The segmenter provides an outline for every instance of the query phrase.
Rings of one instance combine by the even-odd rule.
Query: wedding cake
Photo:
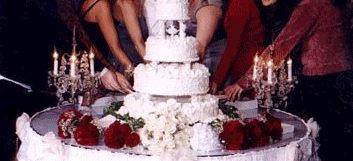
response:
[[[280,141],[283,131],[280,119],[274,117],[268,113],[250,121],[243,120],[235,107],[220,103],[217,97],[207,93],[209,89],[209,78],[210,74],[206,66],[197,62],[199,58],[196,51],[197,45],[195,38],[186,36],[185,31],[185,21],[189,19],[187,15],[187,0],[157,0],[156,18],[163,23],[164,32],[160,35],[153,35],[148,38],[146,48],[147,52],[144,58],[150,62],[145,64],[139,64],[134,71],[134,83],[133,87],[135,91],[125,96],[122,101],[114,102],[104,110],[103,118],[97,121],[91,116],[83,114],[71,109],[62,114],[58,122],[58,133],[61,138],[69,138],[74,137],[78,144],[88,146],[99,145],[100,134],[104,132],[104,142],[107,147],[114,149],[139,147],[150,152],[180,152],[186,149],[203,153],[218,152],[224,150],[240,150],[244,148],[262,146],[270,142],[270,138]],[[166,7],[161,9],[158,7]]]
[[[127,114],[131,117],[136,118],[142,118],[145,123],[144,127],[138,130],[142,145],[152,151],[162,152],[176,149],[185,148],[206,151],[219,150],[221,147],[217,132],[208,124],[215,120],[222,120],[226,117],[218,107],[218,99],[214,96],[207,93],[209,89],[209,79],[210,73],[205,65],[195,62],[199,60],[196,49],[197,45],[195,37],[188,37],[185,33],[185,21],[189,19],[187,15],[187,9],[188,3],[184,0],[165,0],[157,5],[156,15],[158,20],[163,21],[165,32],[161,35],[153,35],[148,38],[146,44],[146,55],[144,59],[152,62],[147,64],[139,64],[134,71],[134,87],[135,92],[127,95],[124,100],[124,105],[116,112],[122,116]]]

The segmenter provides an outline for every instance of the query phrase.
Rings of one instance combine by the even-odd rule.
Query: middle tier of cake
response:
[[[182,37],[176,36],[164,38],[165,37],[151,36],[147,39],[146,44],[146,55],[144,58],[145,60],[161,62],[192,62],[200,60],[197,54],[197,41],[195,37],[187,36],[189,37]]]
[[[139,92],[146,93],[153,95],[173,96],[177,96],[194,95],[207,93],[209,89],[209,78],[210,74],[207,67],[202,64],[198,63],[191,64],[185,63],[165,63],[157,64],[152,63],[148,64],[140,64],[135,68],[134,73],[134,90]]]

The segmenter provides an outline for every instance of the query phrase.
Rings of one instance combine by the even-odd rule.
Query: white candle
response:
[[[257,54],[256,54],[254,62],[255,62],[253,74],[253,80],[255,80],[257,76],[257,68],[258,58]]]
[[[290,57],[288,61],[287,62],[288,67],[287,65],[288,68],[288,81],[292,81],[292,60]]]
[[[90,72],[91,76],[94,76],[95,73],[94,68],[94,54],[91,49],[89,56],[90,60]]]
[[[56,75],[58,74],[58,54],[55,47],[54,46],[54,51],[53,55],[54,61],[54,65],[53,74]]]
[[[271,84],[272,84],[272,71],[273,73],[272,69],[272,66],[273,64],[271,59],[268,63],[268,83]]]
[[[75,63],[76,59],[76,55],[74,54],[73,54],[70,59],[70,64],[71,62],[70,67],[70,75],[71,77],[75,77],[75,72],[76,68]]]
[[[181,38],[185,38],[186,36],[185,30],[186,26],[183,22],[184,21],[179,21],[179,29],[180,27],[179,31],[179,35]]]

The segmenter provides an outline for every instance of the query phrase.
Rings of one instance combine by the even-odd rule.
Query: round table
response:
[[[311,157],[316,157],[315,152],[316,143],[311,134],[311,126],[315,125],[315,121],[307,123],[298,117],[280,110],[272,110],[271,113],[276,117],[281,118],[282,122],[287,124],[294,125],[294,132],[290,133],[284,134],[282,140],[277,142],[273,142],[266,146],[237,151],[229,151],[225,150],[212,152],[201,152],[190,150],[182,150],[178,152],[170,153],[153,153],[144,149],[140,146],[130,149],[112,149],[105,146],[102,138],[97,146],[82,146],[77,144],[74,139],[62,139],[57,136],[58,128],[56,124],[60,114],[65,110],[72,107],[68,105],[60,108],[56,107],[46,109],[30,117],[25,113],[17,119],[16,126],[16,133],[22,142],[17,157],[18,160],[130,160],[135,161],[148,160],[175,160],[176,157],[171,155],[189,156],[188,160],[220,160],[225,161],[248,160],[265,161],[276,160],[280,161],[291,160],[307,160]],[[92,114],[97,117],[101,117],[103,113],[103,108],[108,106],[113,101],[122,100],[122,97],[113,96],[110,98],[105,98],[97,101],[92,107]],[[179,158],[179,160],[185,160],[185,158]]]

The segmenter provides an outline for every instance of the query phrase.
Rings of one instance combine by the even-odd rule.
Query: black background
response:
[[[56,11],[56,5],[54,0],[1,0],[0,5],[0,74],[7,77],[31,86],[35,90],[29,94],[25,89],[7,81],[0,80],[0,114],[1,118],[0,123],[0,145],[3,150],[2,160],[11,160],[15,154],[16,148],[15,121],[24,111],[31,116],[36,112],[51,106],[56,105],[57,100],[52,89],[48,88],[47,79],[47,72],[53,68],[53,58],[52,60],[53,47],[55,44],[59,51],[66,52],[71,51],[71,33],[59,18]]]

